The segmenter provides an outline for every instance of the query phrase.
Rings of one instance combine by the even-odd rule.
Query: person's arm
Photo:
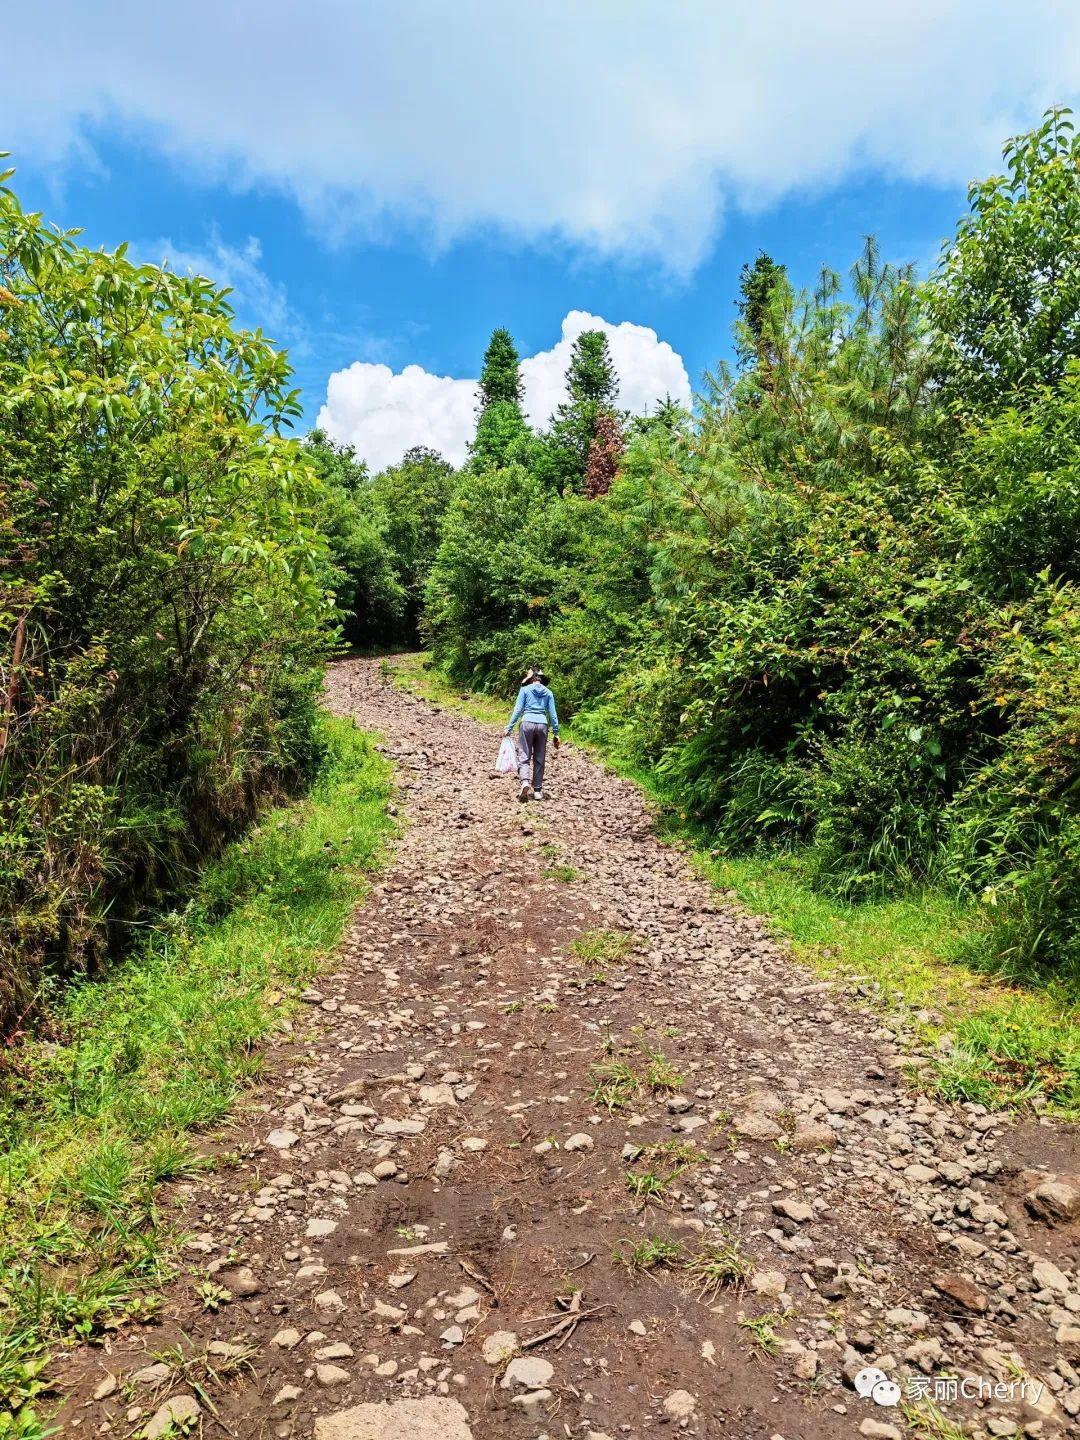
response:
[[[523,686],[519,692],[512,714],[504,732],[505,735],[509,735],[512,731],[516,723],[524,708],[525,702],[525,690]]]
[[[559,733],[559,723],[553,694],[549,689],[547,700],[547,707],[552,725],[553,735],[557,740]]]

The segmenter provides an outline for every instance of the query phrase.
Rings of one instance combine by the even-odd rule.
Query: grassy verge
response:
[[[563,727],[564,736],[590,749],[614,771],[637,782],[661,807],[664,835],[689,850],[702,872],[719,888],[732,892],[748,909],[768,917],[775,932],[786,937],[794,953],[818,973],[846,984],[864,982],[894,1020],[899,1020],[917,1048],[934,1057],[921,1073],[921,1083],[948,1098],[970,1100],[995,1108],[1031,1104],[1074,1121],[1080,1117],[1080,997],[1063,987],[1020,988],[974,970],[961,959],[978,932],[979,916],[932,892],[876,903],[847,905],[820,893],[809,883],[807,862],[798,854],[721,855],[676,812],[655,775],[621,749],[617,725],[606,728],[602,714]],[[426,699],[501,725],[508,714],[507,703],[456,688],[431,667],[427,656],[417,655],[386,662],[397,683]]]
[[[703,872],[719,887],[733,891],[750,910],[768,915],[775,929],[787,935],[796,954],[820,973],[847,981],[866,981],[911,1034],[917,1047],[933,1056],[923,1081],[947,1098],[972,1100],[996,1109],[1030,1102],[1074,1120],[1080,1118],[1080,1017],[1075,998],[1062,989],[1022,989],[969,969],[959,957],[978,920],[933,891],[877,903],[845,905],[812,889],[798,855],[727,857],[703,853],[698,857]]]
[[[0,1090],[0,1435],[28,1440],[43,1433],[31,1407],[46,1346],[68,1336],[85,1337],[122,1319],[153,1313],[156,1288],[170,1271],[170,1233],[156,1213],[155,1186],[201,1165],[190,1136],[223,1116],[260,1069],[259,1043],[283,1018],[295,989],[313,976],[334,946],[384,853],[389,832],[390,767],[347,721],[327,719],[328,760],[305,801],[275,810],[208,869],[187,909],[162,921],[136,956],[103,979],[73,986],[52,1017],[49,1035],[30,1040],[6,1055]]]
[[[434,667],[427,651],[383,658],[379,663],[383,675],[408,692],[437,705],[466,714],[482,722],[504,726],[512,708],[511,702],[457,686]]]

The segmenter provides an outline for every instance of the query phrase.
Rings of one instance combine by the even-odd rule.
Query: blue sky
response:
[[[323,420],[378,464],[418,439],[461,455],[472,407],[470,381],[492,326],[508,325],[525,358],[533,408],[552,405],[572,334],[597,316],[609,325],[632,405],[646,404],[658,385],[676,392],[727,353],[739,266],[765,248],[806,283],[823,263],[846,269],[866,232],[876,233],[886,258],[929,266],[962,210],[967,179],[994,167],[1002,139],[1080,89],[1080,7],[1044,0],[1021,7],[1001,0],[898,0],[875,18],[860,4],[764,0],[751,16],[698,0],[657,7],[604,0],[509,7],[480,0],[288,4],[151,6],[107,0],[93,7],[52,0],[8,23],[15,59],[0,96],[0,147],[12,149],[21,201],[108,247],[127,239],[140,257],[195,268],[235,285],[238,315],[289,346],[312,424],[332,392]]]

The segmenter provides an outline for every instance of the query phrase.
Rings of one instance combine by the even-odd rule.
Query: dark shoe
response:
[[[522,782],[519,789],[518,800],[523,803],[531,799],[533,793],[530,785],[526,782]]]

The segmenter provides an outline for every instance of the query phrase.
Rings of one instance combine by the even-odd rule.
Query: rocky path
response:
[[[491,773],[497,732],[389,688],[376,662],[345,661],[327,679],[331,708],[382,734],[397,768],[406,825],[393,867],[354,921],[338,968],[305,997],[310,1007],[274,1049],[263,1089],[214,1145],[233,1162],[175,1190],[186,1264],[161,1321],[72,1359],[64,1433],[295,1436],[332,1440],[530,1440],[539,1436],[629,1440],[672,1434],[754,1440],[960,1435],[907,1409],[943,1375],[939,1409],[971,1436],[1066,1434],[1080,1411],[1080,1291],[1077,1278],[1079,1194],[1067,1134],[921,1098],[904,1083],[896,1034],[857,998],[839,997],[786,956],[760,922],[735,913],[654,836],[640,794],[576,752],[563,753],[544,804],[515,805],[510,782]]]

